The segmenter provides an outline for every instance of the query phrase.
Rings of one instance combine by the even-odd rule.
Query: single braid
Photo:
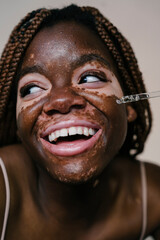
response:
[[[61,20],[70,19],[87,24],[90,27],[100,36],[110,53],[113,59],[117,69],[124,93],[129,95],[132,94],[146,92],[142,76],[138,66],[137,60],[130,44],[122,35],[115,26],[96,9],[91,7],[79,7],[72,5],[61,10],[57,10],[53,9],[49,10],[45,9],[39,9],[30,13],[16,26],[11,35],[2,55],[0,62],[0,141],[0,145],[10,144],[16,142],[17,142],[16,134],[15,107],[14,97],[12,95],[12,87],[16,77],[18,69],[28,45],[39,30],[50,22],[54,22],[58,21],[57,19]],[[126,140],[121,151],[135,156],[137,154],[143,151],[145,141],[150,131],[152,122],[152,118],[149,103],[148,101],[141,101],[137,103],[133,103],[133,107],[136,111],[138,116],[134,123],[128,123],[128,132]],[[55,14],[57,14],[55,18]]]

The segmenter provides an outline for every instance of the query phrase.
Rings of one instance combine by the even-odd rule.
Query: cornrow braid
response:
[[[0,122],[1,120],[0,129],[0,146],[17,142],[16,132],[15,109],[16,102],[12,93],[14,80],[15,81],[19,65],[23,59],[24,54],[29,44],[38,31],[45,26],[52,25],[61,20],[73,20],[86,25],[98,34],[108,49],[116,65],[122,87],[125,94],[132,94],[146,92],[141,73],[138,66],[137,60],[130,44],[122,35],[114,25],[99,12],[96,8],[88,7],[80,7],[73,5],[71,5],[66,8],[60,9],[53,9],[49,10],[45,9],[39,9],[30,13],[16,26],[11,35],[2,55],[0,62]],[[135,109],[138,117],[134,123],[129,123],[128,128],[128,133],[124,145],[120,151],[134,156],[143,151],[145,141],[150,131],[152,122],[152,118],[149,103],[148,101],[141,101],[132,105]]]

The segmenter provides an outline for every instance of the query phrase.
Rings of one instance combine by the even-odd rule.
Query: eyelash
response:
[[[20,90],[20,95],[23,99],[25,96],[32,94],[28,91],[32,90],[30,89],[34,87],[40,88],[40,87],[33,83],[31,83],[27,85],[22,87]]]
[[[107,82],[108,80],[106,78],[105,74],[97,72],[87,72],[83,74],[82,75],[80,79],[79,84],[91,83],[100,82],[98,81],[103,82]],[[20,94],[21,98],[23,98],[28,95],[33,94],[28,91],[32,90],[30,89],[34,87],[40,88],[40,87],[33,83],[31,83],[27,85],[22,87],[20,90]],[[94,81],[88,82],[84,80],[88,77],[92,77],[97,78],[97,81]],[[86,82],[81,82],[84,81]]]
[[[84,78],[91,77],[97,78],[97,81],[89,82],[90,83],[99,82],[99,81],[103,82],[107,82],[109,80],[107,80],[105,75],[100,73],[94,72],[89,72],[85,73],[82,75],[80,80],[79,83],[80,84],[88,83],[87,81],[85,82],[81,82],[86,79]]]

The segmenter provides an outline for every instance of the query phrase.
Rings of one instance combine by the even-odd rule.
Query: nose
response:
[[[51,91],[49,98],[45,104],[44,103],[43,110],[44,112],[49,115],[54,113],[57,112],[64,114],[69,112],[73,109],[78,109],[85,108],[86,104],[86,103],[85,99],[76,93],[72,90],[67,88],[63,88],[61,89],[57,89],[53,91]]]

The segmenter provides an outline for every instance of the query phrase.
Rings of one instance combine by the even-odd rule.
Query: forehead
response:
[[[48,65],[51,61],[54,61],[58,64],[62,65],[64,62],[66,65],[66,58],[68,63],[77,59],[80,55],[95,54],[100,56],[108,61],[114,69],[114,65],[112,59],[105,45],[98,35],[89,28],[81,24],[71,21],[67,22],[61,22],[54,25],[50,27],[46,27],[39,31],[32,41],[27,50],[24,57],[22,67],[26,65],[41,64],[48,61]]]

